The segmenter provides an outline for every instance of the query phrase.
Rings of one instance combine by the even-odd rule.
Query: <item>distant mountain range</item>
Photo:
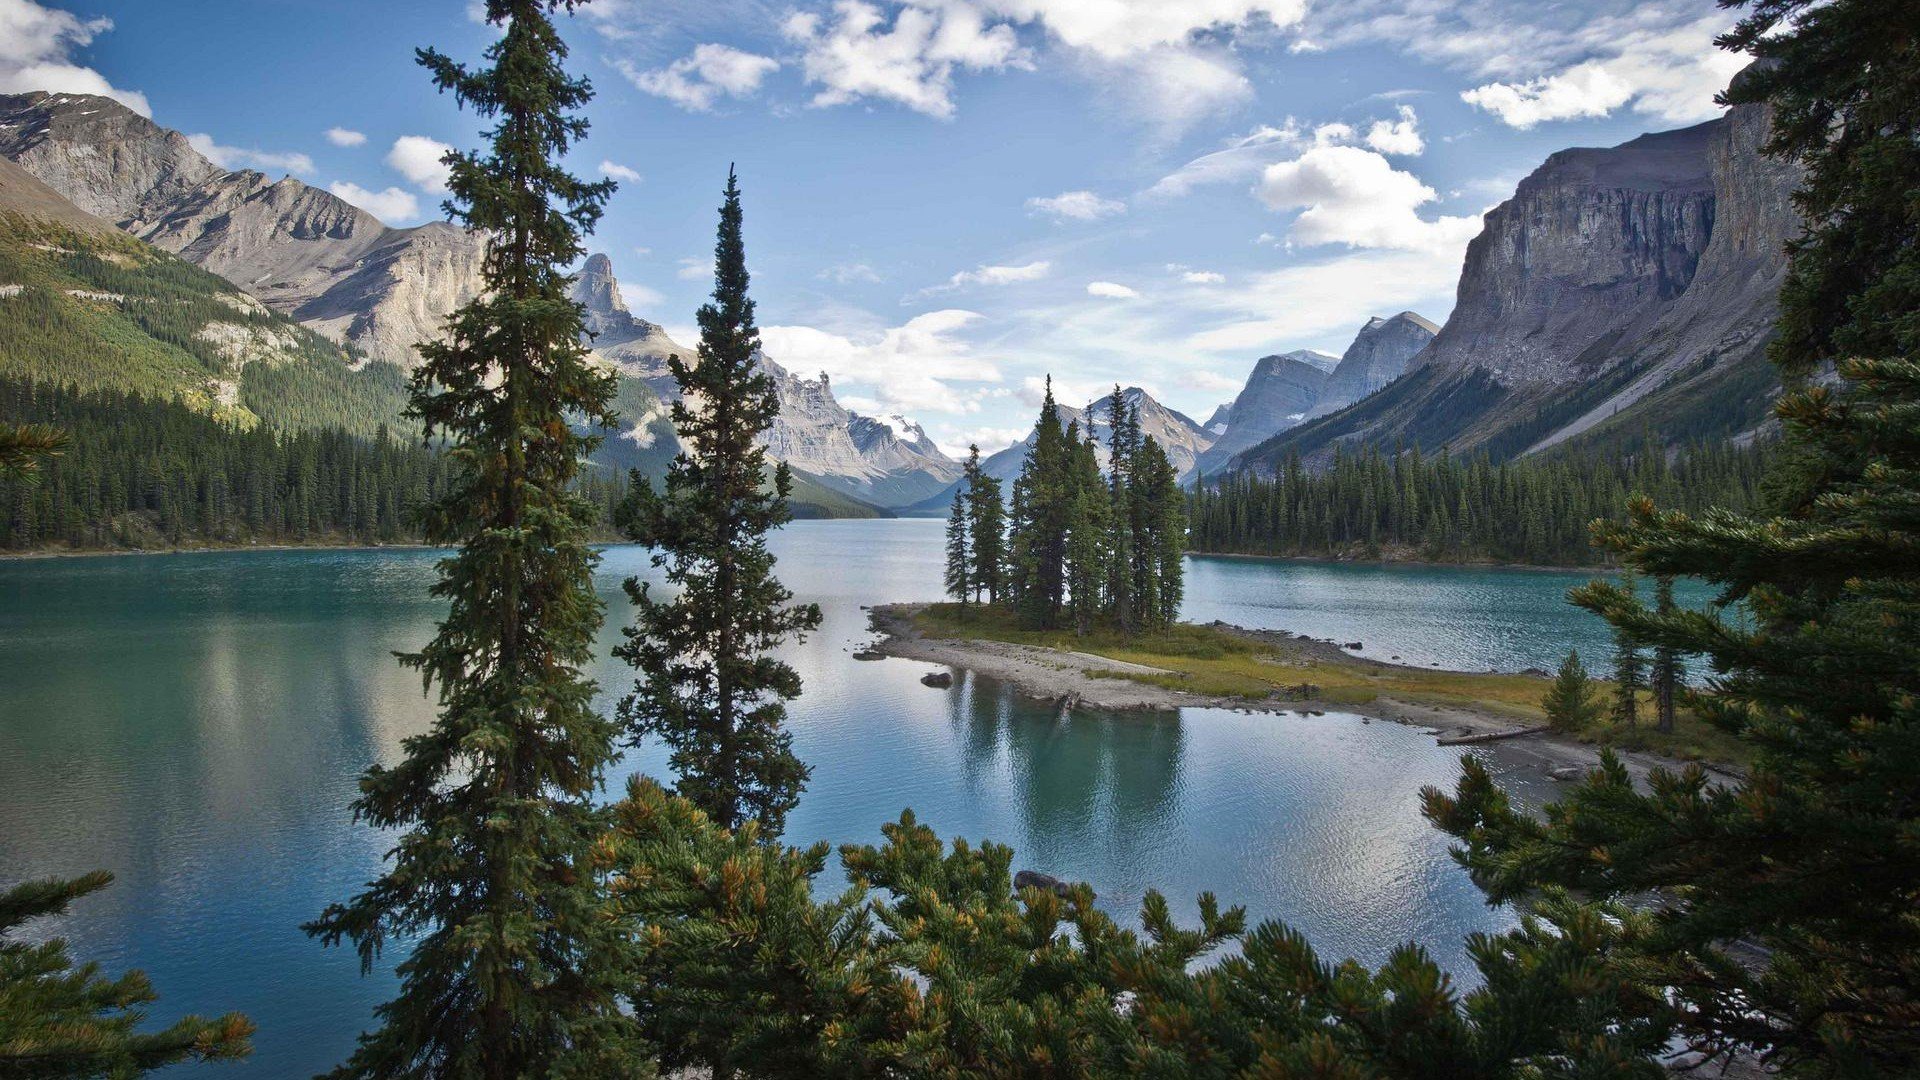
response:
[[[1607,148],[1557,152],[1486,216],[1484,232],[1469,246],[1454,310],[1443,328],[1410,311],[1371,319],[1339,358],[1305,349],[1259,358],[1237,396],[1199,424],[1134,387],[1124,391],[1188,483],[1244,469],[1271,471],[1289,454],[1324,463],[1338,446],[1411,444],[1510,455],[1656,433],[1670,441],[1749,436],[1761,427],[1778,384],[1763,356],[1784,271],[1783,245],[1799,226],[1789,196],[1798,176],[1759,154],[1768,123],[1759,107],[1743,106],[1712,122]],[[363,430],[396,420],[413,343],[436,334],[445,315],[478,291],[482,242],[445,222],[395,230],[333,195],[293,179],[218,168],[175,133],[102,96],[37,93],[0,95],[0,206],[16,223],[0,243],[0,302],[53,304],[101,350],[131,350],[140,362],[102,365],[66,349],[75,380],[180,395],[245,422],[338,422]],[[943,513],[962,470],[909,418],[859,416],[839,404],[827,377],[803,378],[763,355],[782,407],[765,445],[796,472],[807,497],[831,513]],[[675,393],[666,358],[696,354],[624,304],[611,258],[591,255],[574,284],[595,354],[619,371],[621,424],[599,455],[607,466],[657,472],[678,448],[666,407]],[[196,307],[185,345],[136,318],[138,311],[30,237],[35,220],[73,230],[77,243],[167,276],[180,259],[218,275],[191,279],[206,307]],[[1011,479],[1032,436],[987,457],[988,472]],[[1063,412],[1105,437],[1104,400]],[[300,394],[271,401],[264,386],[300,382]],[[0,374],[31,365],[0,350]]]

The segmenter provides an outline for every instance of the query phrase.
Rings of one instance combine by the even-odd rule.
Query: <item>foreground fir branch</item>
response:
[[[613,185],[579,181],[555,163],[584,135],[589,86],[562,70],[566,49],[549,17],[561,0],[489,0],[486,18],[504,34],[486,53],[489,66],[471,69],[428,49],[418,55],[440,88],[493,123],[486,153],[450,153],[450,211],[461,224],[488,235],[484,294],[448,319],[446,340],[422,345],[411,408],[431,436],[444,438],[459,474],[428,515],[428,540],[460,547],[441,567],[433,592],[450,610],[426,649],[404,658],[439,695],[440,714],[430,731],[406,740],[404,760],[367,771],[354,812],[372,827],[400,831],[385,872],[349,903],[330,907],[308,930],[329,944],[351,941],[369,970],[389,943],[406,943],[398,996],[378,1008],[379,1024],[338,1074],[371,1077],[629,1075],[642,1061],[611,982],[618,946],[593,857],[606,820],[592,800],[615,750],[616,728],[591,707],[596,685],[584,676],[603,611],[589,580],[597,558],[586,543],[593,512],[570,488],[592,440],[575,432],[579,421],[607,424],[613,378],[589,363],[567,274]]]
[[[101,975],[97,964],[74,965],[63,939],[20,940],[15,937],[31,921],[64,915],[72,902],[108,886],[112,876],[99,871],[76,879],[29,882],[0,893],[0,1077],[45,1080],[91,1077],[128,1077],[182,1062],[213,1062],[242,1058],[250,1052],[251,1022],[236,1012],[212,1021],[190,1016],[157,1031],[147,1026],[145,1006],[157,999],[145,975],[134,970],[112,980]]]
[[[784,641],[817,628],[822,617],[816,605],[791,605],[792,593],[777,580],[766,536],[789,520],[790,474],[785,462],[776,465],[767,486],[767,454],[759,441],[780,408],[771,378],[758,362],[760,345],[745,259],[739,186],[730,169],[720,215],[712,300],[697,312],[702,335],[696,365],[673,355],[668,363],[682,394],[670,413],[684,448],[671,463],[661,492],[637,472],[622,520],[631,539],[656,549],[651,559],[679,593],[668,602],[653,598],[648,584],[629,578],[624,586],[635,607],[635,621],[617,655],[641,670],[633,692],[620,703],[620,716],[637,738],[658,738],[670,748],[679,792],[726,828],[756,821],[768,839],[778,836],[809,775],[784,728],[785,703],[800,695],[799,676],[769,652]]]

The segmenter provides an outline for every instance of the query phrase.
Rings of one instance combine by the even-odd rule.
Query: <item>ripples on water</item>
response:
[[[82,957],[148,969],[162,995],[158,1017],[244,1009],[262,1026],[253,1061],[208,1075],[305,1075],[339,1061],[391,985],[385,975],[362,979],[350,952],[319,949],[297,927],[371,877],[389,840],[349,820],[355,779],[370,761],[395,761],[402,740],[433,720],[417,678],[390,657],[426,641],[439,608],[427,595],[433,552],[268,552],[0,563],[0,882],[107,867],[119,880],[61,924]],[[1017,864],[1092,883],[1108,910],[1130,920],[1147,888],[1159,887],[1189,920],[1199,890],[1298,925],[1330,959],[1351,955],[1376,964],[1399,941],[1420,940],[1451,970],[1469,973],[1461,936],[1510,924],[1507,912],[1489,909],[1418,814],[1419,786],[1452,783],[1458,757],[1414,729],[1347,716],[1257,716],[1214,710],[1061,716],[971,676],[942,693],[918,684],[926,664],[852,662],[848,654],[867,637],[862,603],[936,598],[941,554],[940,522],[799,522],[776,539],[782,579],[826,612],[824,630],[788,651],[808,687],[791,712],[796,749],[815,769],[810,789],[789,822],[789,841],[879,842],[879,826],[908,806],[941,834],[1013,845]],[[1204,558],[1191,563],[1186,615],[1366,642],[1369,654],[1472,668],[1550,666],[1570,643],[1604,650],[1603,630],[1557,598],[1579,575],[1473,570],[1382,569]],[[598,585],[611,610],[601,655],[618,640],[623,575],[651,573],[644,551],[610,549]],[[1531,801],[1546,789],[1536,770],[1487,754],[1504,783]],[[631,681],[631,671],[608,661],[597,670],[606,709]],[[648,746],[630,754],[619,771],[663,773],[663,754]]]

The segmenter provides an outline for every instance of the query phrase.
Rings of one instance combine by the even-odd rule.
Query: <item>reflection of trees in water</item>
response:
[[[1024,837],[993,837],[1016,845],[1018,865],[1058,873],[1085,873],[1097,866],[1135,866],[1146,851],[1160,847],[1175,813],[1185,739],[1178,712],[1105,713],[1081,708],[1063,713],[1054,704],[1025,698],[1008,686],[968,675],[962,691],[952,695],[952,719],[962,736],[964,773],[970,791],[988,797],[997,792],[1016,799]],[[1004,773],[1005,787],[992,783]]]

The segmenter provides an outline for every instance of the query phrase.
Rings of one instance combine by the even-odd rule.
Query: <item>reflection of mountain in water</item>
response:
[[[1098,865],[1136,865],[1170,841],[1183,763],[1184,737],[1178,713],[1141,711],[1116,714],[1077,709],[1063,714],[1051,703],[1025,698],[1008,686],[968,675],[959,691],[951,695],[952,716],[964,750],[963,772],[970,788],[1012,790],[1024,834],[1016,864],[1068,877],[1089,875]],[[997,775],[1005,775],[1005,785],[992,783]]]

